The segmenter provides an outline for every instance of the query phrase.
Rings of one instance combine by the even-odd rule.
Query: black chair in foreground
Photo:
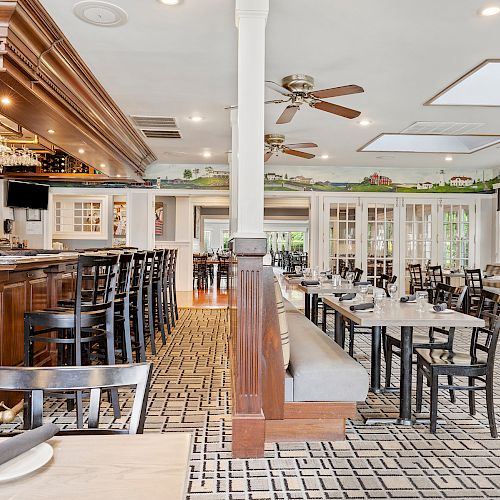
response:
[[[438,390],[443,389],[451,391],[460,390],[466,390],[469,394],[469,410],[471,415],[475,415],[475,391],[485,390],[486,394],[487,411],[491,436],[494,438],[498,437],[495,419],[494,404],[493,383],[495,356],[500,330],[500,293],[495,293],[483,290],[480,300],[478,316],[485,320],[486,326],[482,328],[477,327],[472,330],[469,353],[461,352],[455,352],[451,349],[417,349],[417,390],[416,411],[421,413],[422,407],[423,377],[426,378],[431,388],[430,421],[430,431],[436,434],[437,420]],[[451,383],[447,385],[439,385],[439,376],[456,377],[463,377],[468,379],[468,385],[455,385]],[[482,382],[476,386],[476,381]]]
[[[25,401],[30,401],[30,405],[25,405],[24,419],[26,428],[31,429],[41,426],[43,422],[43,406],[44,394],[67,391],[90,391],[90,400],[87,424],[88,430],[84,429],[83,421],[77,421],[77,430],[63,430],[58,434],[75,434],[94,433],[111,434],[120,433],[135,434],[143,432],[152,368],[152,363],[139,363],[141,364],[81,367],[40,367],[32,368],[0,367],[0,391],[21,391],[26,393]],[[116,390],[122,387],[135,387],[133,407],[131,411],[129,429],[108,429],[98,430],[101,408],[101,393],[103,389]]]
[[[432,349],[436,348],[447,349],[452,349],[453,345],[455,329],[454,326],[448,329],[439,327],[430,327],[427,333],[414,332],[413,341],[413,352],[415,353],[417,349]],[[445,303],[449,309],[453,309],[462,313],[464,305],[467,291],[467,287],[455,287],[441,283],[437,285],[434,296],[434,304]],[[394,355],[400,357],[402,343],[400,331],[393,330],[383,336],[386,366],[385,379],[385,385],[386,389],[390,388],[392,372],[392,359]],[[451,402],[455,402],[454,393],[450,391]],[[410,305],[407,307],[414,307]],[[450,385],[452,381],[450,378]]]

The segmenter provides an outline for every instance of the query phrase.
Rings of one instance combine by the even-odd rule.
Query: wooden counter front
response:
[[[60,257],[56,256],[13,260],[8,263],[0,263],[0,366],[22,366],[24,357],[24,312],[56,306],[58,299],[73,298],[74,288],[74,276],[78,255]],[[50,365],[55,352],[49,344],[35,344],[35,365]],[[0,393],[0,401],[4,400],[7,405],[15,404],[19,399],[14,393]]]

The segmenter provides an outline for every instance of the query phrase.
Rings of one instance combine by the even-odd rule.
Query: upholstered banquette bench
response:
[[[270,267],[264,266],[264,294],[265,316],[263,343],[263,410],[266,421],[266,442],[282,441],[345,440],[345,419],[356,416],[356,402],[365,400],[368,390],[369,378],[366,370],[320,329],[311,322],[289,302],[283,299],[279,282]]]

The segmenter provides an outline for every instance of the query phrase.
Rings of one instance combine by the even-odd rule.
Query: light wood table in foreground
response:
[[[140,435],[113,435],[57,436],[48,441],[54,448],[54,456],[47,465],[31,474],[12,481],[0,483],[0,495],[3,500],[105,499],[110,500],[144,499],[181,500],[185,498],[186,483],[193,436],[189,433],[149,433]]]

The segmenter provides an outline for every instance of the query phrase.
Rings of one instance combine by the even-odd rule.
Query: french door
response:
[[[423,270],[428,263],[441,265],[445,268],[466,268],[474,265],[475,203],[470,200],[459,201],[416,197],[405,199],[401,197],[385,198],[360,198],[356,199],[325,197],[324,204],[324,231],[323,267],[338,272],[346,265],[363,269],[364,273],[363,277],[372,280],[383,274],[397,275],[401,288],[407,288],[408,283],[407,268],[409,263],[420,263]]]

